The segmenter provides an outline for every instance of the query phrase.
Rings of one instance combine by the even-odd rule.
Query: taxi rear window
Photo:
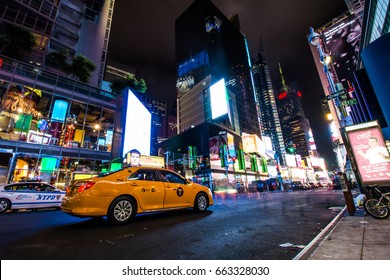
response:
[[[124,170],[123,168],[118,170],[107,172],[98,173],[97,177],[105,177],[116,173]],[[128,173],[131,174],[132,172],[132,170],[130,169],[128,169]]]

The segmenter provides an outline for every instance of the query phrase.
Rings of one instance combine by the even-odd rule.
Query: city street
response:
[[[147,260],[151,259],[174,260],[206,259],[215,260],[249,260],[253,259],[276,260],[289,260],[298,254],[301,249],[300,245],[307,245],[339,212],[345,203],[342,191],[329,191],[325,189],[315,189],[306,191],[286,192],[248,193],[240,194],[235,197],[215,197],[216,204],[204,213],[194,213],[192,209],[159,213],[139,215],[126,226],[110,226],[105,219],[80,219],[55,210],[23,211],[3,214],[0,218],[0,256],[2,260],[42,259],[69,260],[75,259],[110,260]]]

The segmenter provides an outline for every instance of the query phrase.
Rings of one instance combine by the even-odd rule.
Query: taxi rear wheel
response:
[[[194,208],[197,212],[203,212],[207,209],[208,205],[208,199],[206,194],[204,193],[198,193],[195,199]]]
[[[134,200],[134,199],[127,197],[117,197],[111,204],[108,210],[107,218],[110,223],[119,225],[127,223],[135,214],[136,212],[136,204]]]
[[[11,205],[11,203],[8,199],[2,198],[0,200],[0,213],[4,213],[5,212],[9,209],[10,209]]]

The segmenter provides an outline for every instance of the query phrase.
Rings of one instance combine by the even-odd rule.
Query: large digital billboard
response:
[[[353,77],[353,71],[358,61],[359,45],[361,34],[361,26],[355,15],[350,15],[325,29],[324,28],[323,35],[325,38],[325,45],[329,55],[331,56],[333,66],[337,74],[339,81],[342,82],[345,88],[349,88],[347,81],[352,81]]]
[[[211,110],[212,115],[212,119],[215,119],[228,113],[228,101],[227,90],[225,84],[225,80],[221,79],[210,87]]]
[[[358,170],[363,184],[388,184],[390,180],[390,158],[389,153],[384,141],[381,129],[379,126],[377,120],[372,122],[364,123],[346,127],[346,131],[349,143],[351,147]]]
[[[285,154],[286,164],[287,166],[292,167],[297,167],[297,164],[295,155]]]
[[[126,153],[133,149],[137,149],[142,155],[150,155],[151,131],[151,114],[138,98],[134,94],[129,88],[125,99],[126,107],[126,116],[124,128],[123,146],[122,157],[124,157]]]
[[[209,144],[210,156],[210,160],[218,160],[220,159],[219,150],[222,145],[227,145],[227,137],[225,133],[224,135],[220,135],[212,137],[209,138]]]

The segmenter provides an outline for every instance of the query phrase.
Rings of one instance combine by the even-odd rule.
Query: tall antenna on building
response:
[[[288,91],[288,87],[287,86],[283,75],[282,68],[280,64],[280,62],[278,62],[278,67],[281,79],[282,86],[282,90],[284,91]]]

